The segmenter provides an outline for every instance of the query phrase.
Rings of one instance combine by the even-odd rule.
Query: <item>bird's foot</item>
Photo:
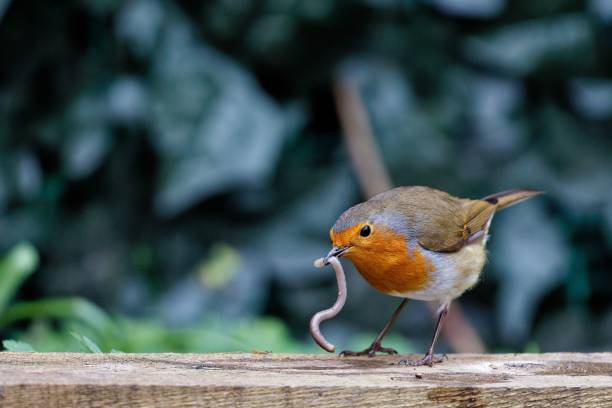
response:
[[[340,356],[348,357],[359,356],[363,356],[374,357],[377,352],[384,353],[391,355],[398,354],[396,350],[392,348],[382,347],[379,342],[374,342],[367,348],[363,350],[358,352],[347,350],[340,352]]]
[[[435,364],[440,363],[449,358],[445,354],[441,356],[436,356],[432,354],[428,353],[422,358],[417,360],[408,360],[404,359],[399,361],[398,365],[415,366],[423,366],[427,365],[427,366],[431,367]]]

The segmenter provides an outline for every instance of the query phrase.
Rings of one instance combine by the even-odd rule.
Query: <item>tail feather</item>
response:
[[[541,191],[522,189],[515,189],[513,190],[509,190],[490,195],[486,197],[482,198],[482,200],[487,201],[493,204],[497,205],[497,209],[502,209],[518,203],[528,199],[545,193]]]

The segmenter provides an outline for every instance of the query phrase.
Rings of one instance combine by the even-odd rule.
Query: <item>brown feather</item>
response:
[[[370,215],[384,212],[388,210],[401,215],[402,220],[408,227],[421,246],[426,249],[437,252],[455,252],[467,245],[480,239],[486,232],[487,224],[496,211],[542,193],[536,191],[526,190],[513,190],[492,195],[480,200],[474,200],[458,198],[442,191],[427,187],[419,186],[400,187],[378,194],[366,202],[350,208],[342,214],[333,227],[333,231],[339,232],[355,226],[357,221],[366,221]]]
[[[493,194],[481,199],[497,205],[497,209],[503,209],[538,195],[544,194],[544,192],[535,190],[519,189],[515,189],[513,190],[509,190],[494,194]]]
[[[436,229],[435,234],[428,231],[421,231],[421,236],[417,235],[420,244],[427,249],[438,252],[455,252],[467,245],[484,237],[489,221],[496,211],[541,194],[543,193],[539,191],[517,189],[502,192],[485,197],[481,200],[457,199],[461,204],[450,211],[461,219],[456,228],[446,222],[446,228]],[[457,201],[451,201],[453,205],[457,205]]]
[[[418,241],[424,248],[436,251],[453,247],[463,239],[464,216],[462,211],[463,205],[463,200],[436,189],[420,186],[400,187],[378,195],[372,198],[371,202],[380,200],[380,205],[395,210],[404,216],[406,222],[413,230]]]

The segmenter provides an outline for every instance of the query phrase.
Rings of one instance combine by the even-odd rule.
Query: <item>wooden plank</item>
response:
[[[450,355],[447,361],[432,368],[397,366],[398,357],[343,358],[332,355],[299,355],[246,353],[198,354],[87,354],[65,353],[4,353],[0,354],[0,406],[63,407],[67,406],[96,407],[106,406],[127,407],[163,406],[168,407],[199,406],[222,407],[258,406],[263,407],[341,407],[354,405],[377,407],[543,407],[555,404],[564,407],[577,406],[612,407],[612,353],[573,354]]]

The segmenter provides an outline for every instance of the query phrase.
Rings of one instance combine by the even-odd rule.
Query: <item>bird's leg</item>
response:
[[[433,353],[434,353],[434,348],[442,326],[445,319],[448,313],[450,302],[446,302],[441,305],[438,314],[438,318],[434,334],[432,339],[431,344],[427,352],[423,358],[418,360],[400,360],[399,365],[420,366],[427,365],[431,367],[434,364],[442,362],[445,356],[441,357],[435,357]]]
[[[370,357],[375,357],[376,352],[380,352],[390,354],[398,354],[397,351],[392,348],[381,347],[381,342],[384,337],[389,331],[392,327],[396,320],[407,303],[409,299],[405,298],[400,304],[394,312],[389,320],[375,339],[370,346],[362,351],[357,352],[346,350],[340,353],[341,356],[362,356],[366,355]]]

